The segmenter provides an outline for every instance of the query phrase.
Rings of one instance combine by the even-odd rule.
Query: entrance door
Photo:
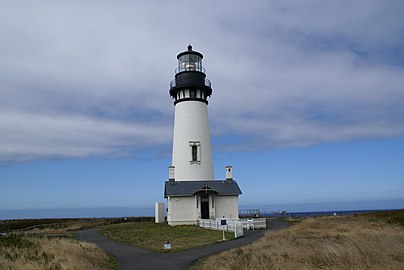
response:
[[[204,219],[209,219],[209,198],[207,197],[201,197],[201,218]]]

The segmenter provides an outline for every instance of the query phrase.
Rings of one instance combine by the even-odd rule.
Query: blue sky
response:
[[[152,207],[154,201],[163,201],[163,183],[167,178],[167,168],[170,164],[174,106],[168,94],[169,82],[173,79],[177,55],[191,42],[194,48],[204,54],[204,66],[212,83],[213,93],[208,105],[216,179],[224,178],[224,166],[233,164],[235,177],[244,192],[239,201],[242,208],[259,207],[265,210],[339,210],[363,208],[404,208],[404,18],[404,3],[400,1],[251,1],[247,3],[230,1],[178,1],[171,3],[160,1],[122,1],[118,3],[107,1],[3,1],[0,5],[0,96],[0,181],[2,192],[0,199],[0,212],[15,210],[121,207]]]

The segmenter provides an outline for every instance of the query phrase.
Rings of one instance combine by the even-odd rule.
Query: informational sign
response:
[[[225,227],[227,223],[225,218],[223,217],[220,221],[220,223],[223,229],[223,236],[222,241],[223,241],[227,240],[225,238],[225,229],[224,225]]]
[[[164,249],[171,249],[172,247],[171,243],[168,242],[170,241],[166,241],[164,245]]]

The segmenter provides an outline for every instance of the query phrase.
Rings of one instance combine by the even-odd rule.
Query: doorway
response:
[[[201,218],[204,219],[209,219],[209,197],[201,197]]]

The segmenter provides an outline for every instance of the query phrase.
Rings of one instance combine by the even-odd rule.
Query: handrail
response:
[[[176,87],[177,85],[177,80],[175,79],[171,81],[170,84],[170,88]],[[204,84],[205,86],[210,87],[211,87],[211,81],[209,79],[205,79]]]

